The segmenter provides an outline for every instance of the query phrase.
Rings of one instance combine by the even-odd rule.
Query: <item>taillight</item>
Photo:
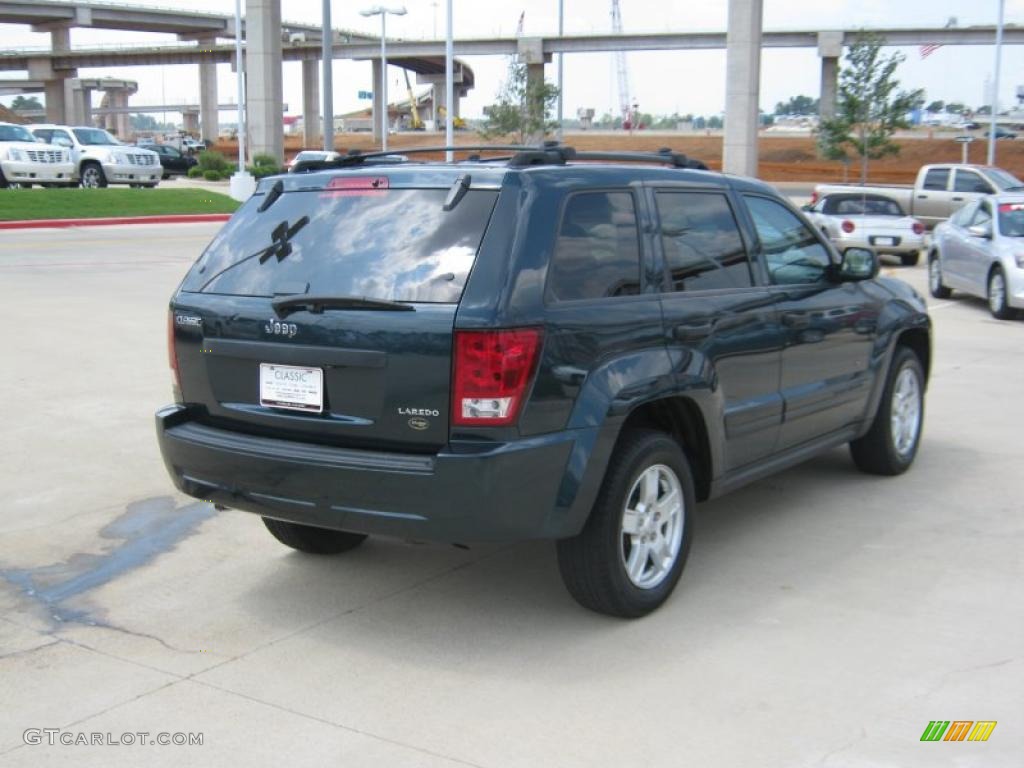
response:
[[[917,235],[922,235],[924,232],[924,227],[920,221],[914,221],[912,225],[912,231]]]
[[[841,225],[842,231],[848,234],[854,232],[855,226],[853,222],[849,220],[844,220]]]
[[[175,344],[174,313],[172,310],[168,312],[167,329],[167,336],[168,358],[169,364],[172,374],[172,384],[176,400],[180,400],[180,376]]]
[[[535,371],[542,339],[542,330],[534,328],[522,328],[487,331],[456,331],[453,376],[452,424],[462,426],[506,426],[515,423],[528,387]]]

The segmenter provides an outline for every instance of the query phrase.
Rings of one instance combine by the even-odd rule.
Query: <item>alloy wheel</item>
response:
[[[681,549],[685,518],[685,503],[681,484],[675,472],[665,464],[655,464],[646,468],[635,481],[627,497],[622,516],[620,536],[620,557],[630,582],[639,589],[653,589],[663,582],[673,569]]]

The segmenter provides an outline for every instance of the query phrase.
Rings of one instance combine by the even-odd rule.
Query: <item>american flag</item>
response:
[[[925,59],[926,58],[937,50],[942,47],[942,44],[931,43],[929,44],[925,44],[920,46],[919,50],[921,59]]]

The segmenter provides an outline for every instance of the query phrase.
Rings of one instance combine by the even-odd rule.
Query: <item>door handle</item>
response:
[[[955,196],[951,199],[955,202],[959,202],[964,200],[964,198],[960,196]]]
[[[676,325],[673,330],[673,337],[679,341],[697,341],[702,340],[711,334],[714,328],[714,323],[710,321],[696,323]]]
[[[798,329],[808,328],[810,325],[810,320],[804,313],[798,312],[783,312],[781,318],[783,325],[789,328]]]
[[[917,199],[928,199],[928,195],[921,194],[917,194]]]

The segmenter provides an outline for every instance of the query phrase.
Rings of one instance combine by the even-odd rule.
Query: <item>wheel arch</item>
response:
[[[619,440],[630,430],[644,427],[660,430],[672,436],[680,446],[688,460],[693,474],[697,499],[701,502],[709,497],[713,472],[713,461],[707,427],[702,411],[694,400],[683,395],[676,395],[643,403],[634,408],[627,417],[619,433]]]
[[[930,334],[925,328],[916,327],[903,330],[896,339],[896,347],[908,347],[918,358],[921,363],[924,372],[925,382],[929,381],[932,355]]]

